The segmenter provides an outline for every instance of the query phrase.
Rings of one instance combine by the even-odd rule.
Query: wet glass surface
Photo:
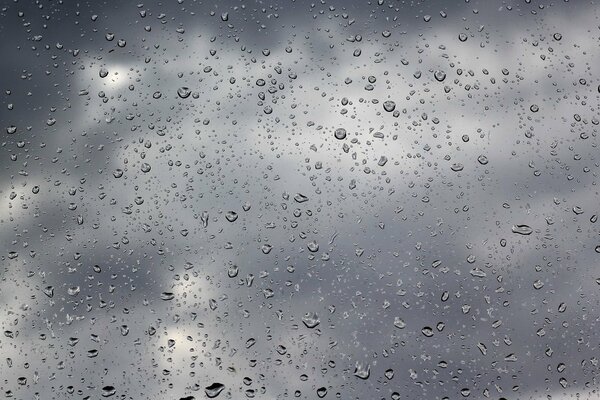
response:
[[[28,399],[465,399],[599,399],[600,279],[598,109],[600,105],[600,9],[595,2],[561,1],[214,1],[3,1],[0,10],[1,53],[0,228],[0,392],[3,398]]]

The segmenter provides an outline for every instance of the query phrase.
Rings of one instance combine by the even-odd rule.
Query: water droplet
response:
[[[395,317],[394,322],[394,326],[399,329],[404,329],[406,326],[406,324],[404,320],[398,317]]]
[[[161,299],[166,301],[171,300],[175,297],[173,293],[171,292],[162,292],[160,297]]]
[[[428,337],[432,337],[434,334],[434,332],[432,328],[428,326],[424,326],[421,331],[424,336]]]
[[[141,167],[141,171],[145,173],[146,173],[150,172],[151,168],[150,164],[146,163],[142,163]]]
[[[50,298],[52,298],[54,295],[54,287],[52,286],[48,286],[43,290],[44,294]]]
[[[394,101],[388,100],[386,101],[384,101],[383,106],[384,110],[388,112],[393,112],[395,109],[396,105]]]
[[[444,81],[446,77],[446,73],[440,70],[436,70],[434,73],[434,75],[435,79],[439,82],[443,82]]]
[[[317,389],[317,396],[320,398],[324,398],[327,394],[327,389],[324,387],[322,387]]]
[[[236,221],[238,219],[238,215],[236,212],[232,211],[228,211],[225,216],[227,220],[227,221],[232,222]]]
[[[309,200],[310,199],[306,196],[300,193],[298,193],[294,196],[294,200],[298,203],[303,203]]]
[[[79,286],[76,286],[68,288],[67,293],[71,296],[75,296],[80,293],[80,288]]]
[[[353,375],[361,379],[365,380],[369,378],[370,374],[370,366],[371,365],[367,364],[356,363],[355,368]]]
[[[101,393],[102,397],[109,397],[114,395],[115,393],[116,395],[116,391],[115,387],[111,386],[104,386]]]
[[[470,272],[470,274],[474,277],[480,278],[484,278],[488,275],[483,270],[478,267],[474,267]]]
[[[233,278],[237,276],[239,272],[239,268],[237,265],[233,265],[228,268],[228,276],[229,278]]]
[[[334,133],[335,138],[339,140],[342,140],[346,138],[347,134],[345,129],[343,128],[337,128]]]
[[[225,389],[225,385],[221,383],[216,382],[212,384],[211,385],[204,388],[204,392],[209,399],[212,399],[216,397]]]
[[[312,312],[308,312],[303,316],[302,321],[306,327],[311,329],[314,328],[320,324],[320,321],[316,313]]]
[[[517,224],[512,226],[512,232],[517,234],[524,235],[530,235],[533,231],[533,230],[530,226],[522,224]]]
[[[182,86],[184,87],[180,87],[177,91],[177,93],[180,98],[184,99],[188,98],[191,94],[191,89],[187,88],[189,87]]]

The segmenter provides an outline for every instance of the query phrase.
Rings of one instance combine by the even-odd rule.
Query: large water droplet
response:
[[[191,93],[191,91],[188,87],[182,86],[184,87],[180,87],[177,91],[177,93],[180,98],[185,99],[189,97]]]
[[[312,312],[308,312],[303,316],[302,320],[305,326],[311,329],[314,328],[320,324],[320,321],[316,313]]]
[[[336,139],[341,140],[345,139],[347,135],[347,133],[345,129],[343,128],[338,128],[334,131],[334,135]]]
[[[222,383],[215,382],[205,388],[205,394],[206,394],[208,398],[213,398],[217,397],[224,389],[225,387]]]
[[[114,395],[115,393],[116,395],[116,388],[112,386],[104,386],[101,393],[102,397],[109,397]]]
[[[512,226],[512,232],[517,234],[524,235],[530,235],[533,231],[533,230],[530,226],[522,224],[517,224]]]

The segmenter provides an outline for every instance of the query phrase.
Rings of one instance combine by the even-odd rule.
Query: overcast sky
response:
[[[600,293],[598,200],[600,80],[600,9],[595,2],[483,1],[231,1],[93,2],[4,0],[0,10],[1,60],[0,235],[2,266],[0,270],[0,389],[5,397],[19,399],[113,398],[132,399],[253,398],[262,399],[589,399],[600,398]]]

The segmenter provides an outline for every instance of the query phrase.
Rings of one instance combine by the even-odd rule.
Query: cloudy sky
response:
[[[590,1],[290,1],[231,1],[93,2],[4,0],[0,9],[1,54],[0,241],[2,247],[0,277],[0,390],[7,399],[81,399],[285,399],[600,399],[600,244],[598,214],[600,66],[600,7]]]

